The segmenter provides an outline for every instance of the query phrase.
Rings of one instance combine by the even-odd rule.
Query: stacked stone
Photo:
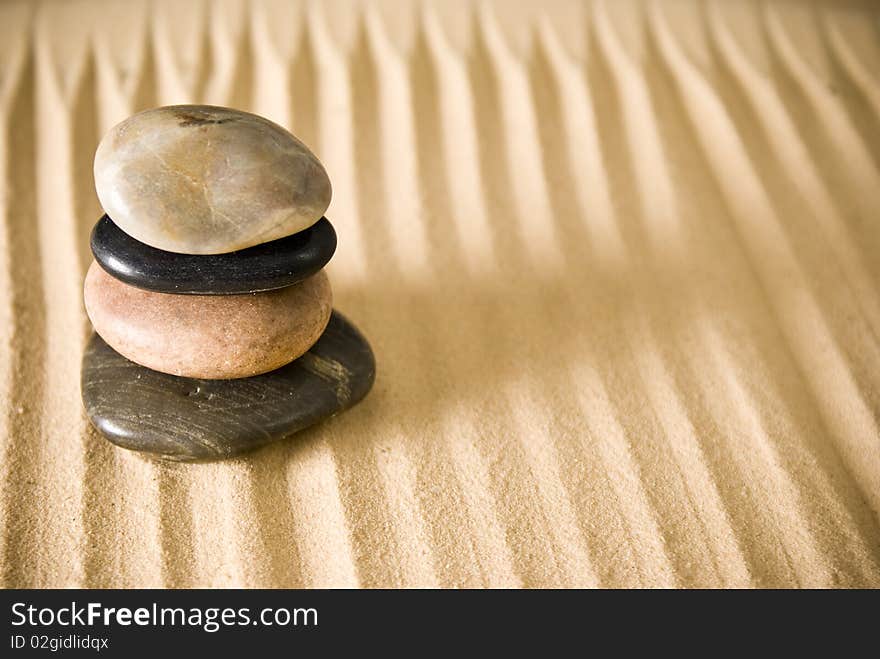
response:
[[[323,166],[305,145],[281,127],[256,115],[214,106],[169,106],[136,114],[111,129],[98,146],[95,159],[95,189],[106,213],[93,228],[90,245],[95,258],[85,279],[85,307],[96,332],[85,351],[82,373],[82,397],[89,419],[106,438],[120,446],[176,460],[197,460],[227,457],[286,436],[344,410],[362,399],[373,384],[375,365],[370,346],[354,326],[332,308],[331,286],[323,269],[336,249],[336,231],[323,215],[330,202],[331,185]]]

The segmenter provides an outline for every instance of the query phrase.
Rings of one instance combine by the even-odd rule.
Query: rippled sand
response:
[[[591,3],[546,1],[475,10],[470,2],[443,2],[420,14],[417,2],[322,3],[307,11],[287,3],[3,3],[0,7],[0,558],[4,586],[880,586],[880,43],[877,5],[841,2]],[[380,368],[375,390],[352,412],[244,459],[209,465],[163,465],[114,448],[89,429],[79,399],[79,367],[88,329],[80,289],[90,258],[87,233],[100,214],[90,172],[94,147],[108,127],[145,106],[190,102],[236,105],[288,126],[320,156],[333,182],[332,218],[340,246],[329,268],[337,305],[372,340]]]

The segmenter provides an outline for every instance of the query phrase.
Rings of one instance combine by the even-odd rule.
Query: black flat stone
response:
[[[343,411],[361,400],[371,388],[375,375],[375,360],[369,344],[356,328],[335,310],[323,335],[307,353],[290,364],[267,374],[234,380],[205,380],[172,376],[137,365],[115,352],[96,333],[92,337],[84,354],[81,376],[82,399],[90,421],[107,439],[118,446],[177,461],[213,460],[232,456],[281,439]]]
[[[326,218],[321,218],[317,223],[305,230],[287,237],[226,254],[206,255],[190,255],[164,251],[145,244],[131,237],[104,215],[94,227],[91,236],[91,249],[98,264],[113,277],[136,287],[161,292],[179,294],[238,294],[278,289],[297,283],[316,273],[327,264],[335,252],[337,240],[333,227]]]

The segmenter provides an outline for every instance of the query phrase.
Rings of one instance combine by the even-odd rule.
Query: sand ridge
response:
[[[455,3],[337,2],[303,6],[280,2],[5,3],[0,9],[0,426],[0,584],[13,586],[502,586],[880,586],[880,251],[875,222],[880,206],[880,68],[876,6],[853,2],[633,2]],[[79,398],[79,362],[89,330],[81,299],[90,227],[101,216],[91,178],[91,159],[100,136],[123,117],[148,106],[192,102],[236,106],[287,126],[323,161],[335,188],[328,215],[340,239],[329,268],[337,306],[371,337],[379,366],[375,389],[359,407],[294,439],[232,462],[168,466],[113,448],[88,427]]]

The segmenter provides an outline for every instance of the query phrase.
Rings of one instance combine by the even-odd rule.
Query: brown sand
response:
[[[306,10],[289,2],[0,4],[0,432],[2,585],[28,586],[880,586],[880,50],[877,4],[786,2],[659,3],[655,12],[636,2],[543,2],[476,11],[467,2],[444,2],[421,14],[416,2],[318,3]],[[93,148],[110,125],[146,106],[186,102],[224,104],[254,111],[293,129],[325,163],[336,193],[328,214],[339,232],[339,251],[328,268],[338,305],[373,341],[380,368],[375,390],[360,407],[294,439],[233,462],[192,466],[156,464],[107,444],[87,425],[78,395],[79,363],[88,328],[81,298],[89,229],[100,213],[90,177]]]

